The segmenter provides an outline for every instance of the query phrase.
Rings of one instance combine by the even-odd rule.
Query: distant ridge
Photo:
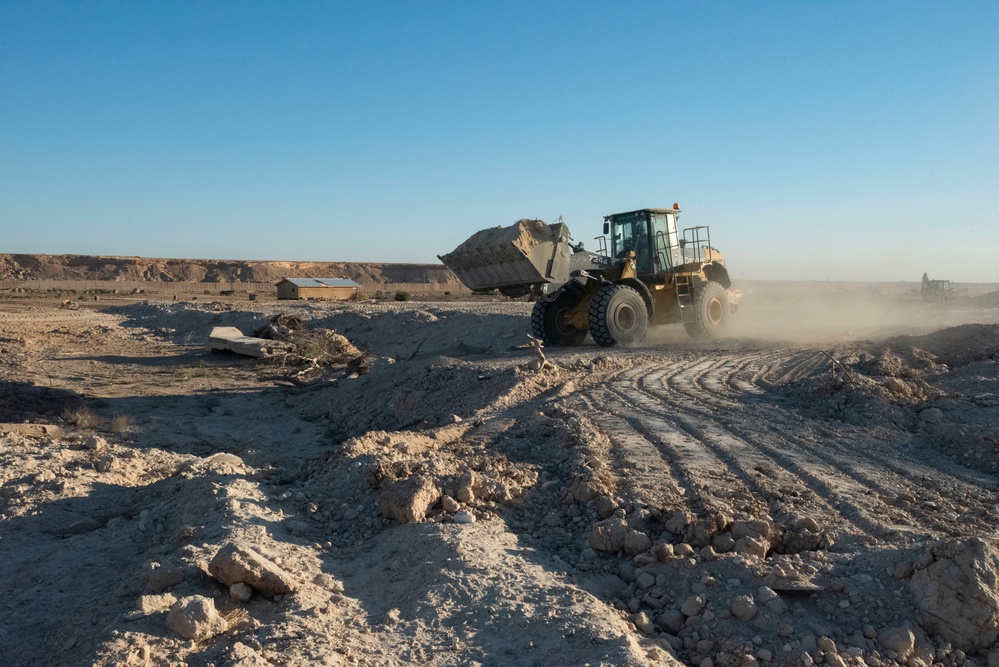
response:
[[[0,254],[0,280],[98,280],[121,281],[208,282],[267,282],[289,277],[349,278],[360,283],[456,283],[457,279],[452,272],[440,264],[361,263],[219,260],[150,258],[120,256],[5,254]]]

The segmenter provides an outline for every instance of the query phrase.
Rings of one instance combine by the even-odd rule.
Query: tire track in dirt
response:
[[[618,474],[619,483],[629,486],[629,495],[649,505],[668,506],[681,503],[680,498],[684,497],[697,506],[704,506],[703,500],[688,468],[680,456],[665,458],[654,445],[631,427],[626,419],[618,416],[616,412],[607,410],[600,394],[580,393],[570,399],[572,408],[587,415],[588,419],[601,429],[611,442],[616,459],[612,463]]]
[[[804,467],[779,463],[774,456],[768,456],[734,439],[724,443],[691,423],[694,418],[680,413],[689,406],[653,398],[640,387],[640,382],[648,375],[662,377],[670,372],[667,366],[647,366],[621,372],[588,392],[592,398],[586,400],[591,419],[603,426],[609,437],[621,447],[625,457],[633,456],[636,449],[642,450],[642,458],[648,461],[652,447],[657,449],[663,465],[679,471],[673,475],[683,481],[688,509],[698,516],[711,512],[722,514],[740,513],[756,517],[769,513],[789,523],[796,517],[815,515],[814,503],[819,502],[829,519],[845,515],[838,507],[845,502],[843,498],[806,473]],[[870,534],[881,532],[874,521],[855,508],[852,512],[855,532]],[[767,484],[765,474],[756,475],[741,461],[755,461],[754,469],[771,470],[775,467],[787,469],[776,484]],[[634,479],[631,484],[639,489],[656,484],[646,479]],[[815,488],[833,498],[831,501],[802,483],[802,477],[809,478]],[[661,411],[664,404],[680,410],[669,418]],[[708,365],[718,369],[729,366],[728,360]],[[701,487],[712,490],[711,496],[702,492]],[[786,509],[789,504],[797,509]]]
[[[595,399],[588,402],[588,412],[609,429],[614,440],[623,444],[625,459],[641,448],[644,470],[654,467],[651,449],[657,449],[663,465],[679,471],[691,510],[718,508],[718,504],[700,492],[699,486],[723,490],[731,498],[749,497],[759,506],[768,507],[771,515],[787,521],[813,514],[818,500],[828,524],[846,523],[854,534],[884,540],[896,538],[902,532],[914,538],[952,531],[951,520],[933,511],[923,511],[918,507],[890,511],[883,499],[904,491],[921,491],[899,470],[885,470],[873,456],[860,461],[827,451],[830,443],[817,447],[781,426],[801,418],[768,404],[763,419],[770,427],[768,436],[760,436],[753,427],[744,428],[751,419],[759,426],[759,414],[743,414],[751,401],[731,401],[739,372],[749,373],[758,359],[727,358],[642,366],[624,371],[589,390]],[[791,354],[792,372],[780,374],[782,378],[802,377],[826,362],[822,353]],[[655,487],[647,472],[646,479],[633,479],[635,488]],[[929,501],[931,509],[944,500],[942,495],[934,494],[939,502]],[[873,466],[874,474],[866,474],[859,466]],[[723,480],[717,471],[727,471],[732,478]],[[720,400],[713,400],[715,391],[727,394]],[[671,405],[671,415],[664,414],[663,405]],[[930,531],[915,529],[911,525],[932,527]],[[758,480],[752,471],[767,471]],[[638,410],[642,416],[622,417]],[[610,412],[615,415],[613,425],[608,424]],[[756,513],[743,503],[743,512]],[[769,475],[774,483],[764,481]]]
[[[766,453],[783,467],[809,481],[809,488],[830,500],[834,506],[842,502],[849,502],[852,510],[840,513],[870,534],[886,538],[912,530],[906,524],[930,526],[935,533],[954,533],[953,518],[935,510],[940,506],[949,507],[951,503],[945,490],[927,489],[927,480],[932,481],[934,486],[946,489],[958,482],[963,488],[963,495],[977,500],[983,491],[981,485],[947,472],[941,472],[907,459],[896,458],[885,452],[870,455],[862,443],[823,442],[821,446],[810,445],[807,437],[798,436],[780,424],[793,420],[793,415],[769,415],[765,418],[782,453],[760,439],[758,428],[724,427],[700,399],[718,383],[701,381],[689,382],[676,379],[690,375],[682,370],[668,377],[658,371],[645,374],[638,386],[656,401],[685,396],[684,414],[694,413],[704,422]],[[824,363],[825,355],[794,352],[791,358],[792,371],[780,372],[781,379],[806,377],[802,373],[813,372]],[[928,491],[933,495],[920,506],[905,510],[896,507],[893,512],[907,516],[905,524],[890,523],[874,518],[890,515],[883,497],[906,497],[925,498]],[[692,436],[708,438],[712,436],[695,423],[690,430]],[[796,450],[809,454],[811,460],[788,454]],[[671,389],[668,393],[656,388],[657,381]],[[710,368],[723,368],[725,363],[717,363]],[[704,391],[694,392],[690,386],[696,386]],[[989,511],[984,505],[978,505],[978,509]],[[808,470],[815,470],[820,476],[811,474]],[[784,410],[771,405],[771,410]],[[865,431],[861,436],[870,439]],[[826,477],[834,484],[825,483]]]
[[[643,387],[640,378],[634,384],[634,394],[618,394],[622,401],[629,401],[632,407],[642,411],[660,429],[671,429],[684,434],[688,440],[699,443],[703,450],[709,452],[713,460],[702,467],[702,477],[718,477],[714,470],[724,469],[738,479],[742,488],[720,487],[731,496],[750,495],[759,509],[753,515],[760,515],[763,507],[780,523],[792,523],[796,518],[815,514],[814,502],[819,502],[828,520],[840,517],[854,526],[856,532],[873,536],[885,533],[878,523],[851,499],[811,471],[810,462],[796,460],[794,456],[778,453],[771,447],[741,439],[729,432],[708,415],[692,412],[689,404],[673,405],[680,408],[670,416],[663,415],[658,408],[662,401]],[[781,469],[773,485],[768,485],[750,471],[772,470]],[[736,508],[747,512],[748,507]]]
[[[886,444],[872,452],[870,430],[857,427],[850,427],[844,424],[846,428],[837,430],[839,437],[834,440],[824,440],[818,445],[807,444],[815,438],[798,437],[779,426],[774,428],[775,432],[787,439],[798,440],[802,446],[837,469],[847,468],[853,478],[876,489],[882,487],[880,495],[886,498],[885,489],[894,497],[883,501],[889,506],[895,498],[913,497],[925,499],[926,510],[913,509],[908,512],[909,522],[923,522],[933,525],[938,532],[953,533],[953,520],[937,511],[935,505],[952,506],[955,495],[959,495],[982,513],[993,514],[999,496],[996,492],[999,481],[989,476],[940,459],[934,460],[932,466],[919,459],[904,454]],[[800,357],[790,363],[797,368],[794,372],[782,374],[779,381],[791,383],[808,377],[802,374],[802,363]],[[823,353],[812,369],[812,373],[825,372],[820,368],[830,361]],[[769,380],[762,380],[771,390],[780,387]],[[931,491],[934,498],[926,499],[929,487],[937,487]],[[876,478],[888,476],[884,483]],[[753,378],[759,380],[759,373]]]
[[[793,418],[789,415],[772,413],[782,409],[772,406],[767,423],[774,442],[768,445],[758,434],[758,428],[726,427],[716,423],[718,430],[726,432],[723,438],[731,437],[764,452],[783,468],[803,480],[810,489],[824,498],[839,514],[870,535],[885,539],[895,536],[901,527],[887,524],[877,518],[885,516],[886,508],[875,495],[873,503],[871,498],[881,486],[881,482],[859,471],[853,462],[827,453],[828,446],[816,447],[808,444],[805,438],[790,433],[780,425]],[[696,403],[698,395],[688,390],[680,390],[689,400],[689,408],[709,424],[712,416]],[[796,370],[782,377],[798,377],[802,368],[815,368],[809,359],[802,363],[801,356],[791,361]],[[702,437],[712,437],[694,424],[695,434],[699,431]],[[656,390],[643,385],[642,390],[657,396]],[[920,516],[923,521],[932,517]],[[944,529],[945,525],[938,525],[938,529]]]
[[[759,367],[750,381],[757,387],[761,381],[768,388],[794,382],[813,375],[818,368],[831,363],[828,358],[820,351],[813,348],[793,348],[785,351],[775,351],[760,355],[764,358],[758,361]]]

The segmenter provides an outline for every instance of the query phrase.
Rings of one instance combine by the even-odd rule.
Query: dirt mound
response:
[[[919,355],[919,351],[925,351],[943,363],[953,367],[987,359],[995,359],[999,353],[999,325],[991,324],[968,324],[949,328],[921,336],[902,336],[884,341],[884,347],[911,351],[920,362],[926,363],[926,355]]]

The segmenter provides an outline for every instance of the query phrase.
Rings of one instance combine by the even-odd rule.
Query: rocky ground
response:
[[[729,340],[697,346],[675,328],[658,331],[638,350],[548,349],[543,364],[526,337],[530,304],[357,303],[280,305],[316,329],[333,329],[366,353],[365,360],[306,380],[285,362],[205,354],[203,342],[213,325],[235,326],[247,333],[267,323],[277,307],[247,303],[107,303],[71,310],[26,299],[0,299],[0,665],[397,665],[610,665],[685,664],[706,667],[999,665],[999,456],[999,311],[988,301],[941,305],[851,298],[762,300],[749,295]]]

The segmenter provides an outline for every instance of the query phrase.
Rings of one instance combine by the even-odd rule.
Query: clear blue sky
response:
[[[707,224],[737,278],[916,280],[923,274],[963,281],[999,281],[999,2],[291,2],[0,2],[0,252],[341,261],[431,262],[482,227],[510,224],[521,217],[565,218],[577,239],[594,242],[604,214],[680,202],[686,225]]]

